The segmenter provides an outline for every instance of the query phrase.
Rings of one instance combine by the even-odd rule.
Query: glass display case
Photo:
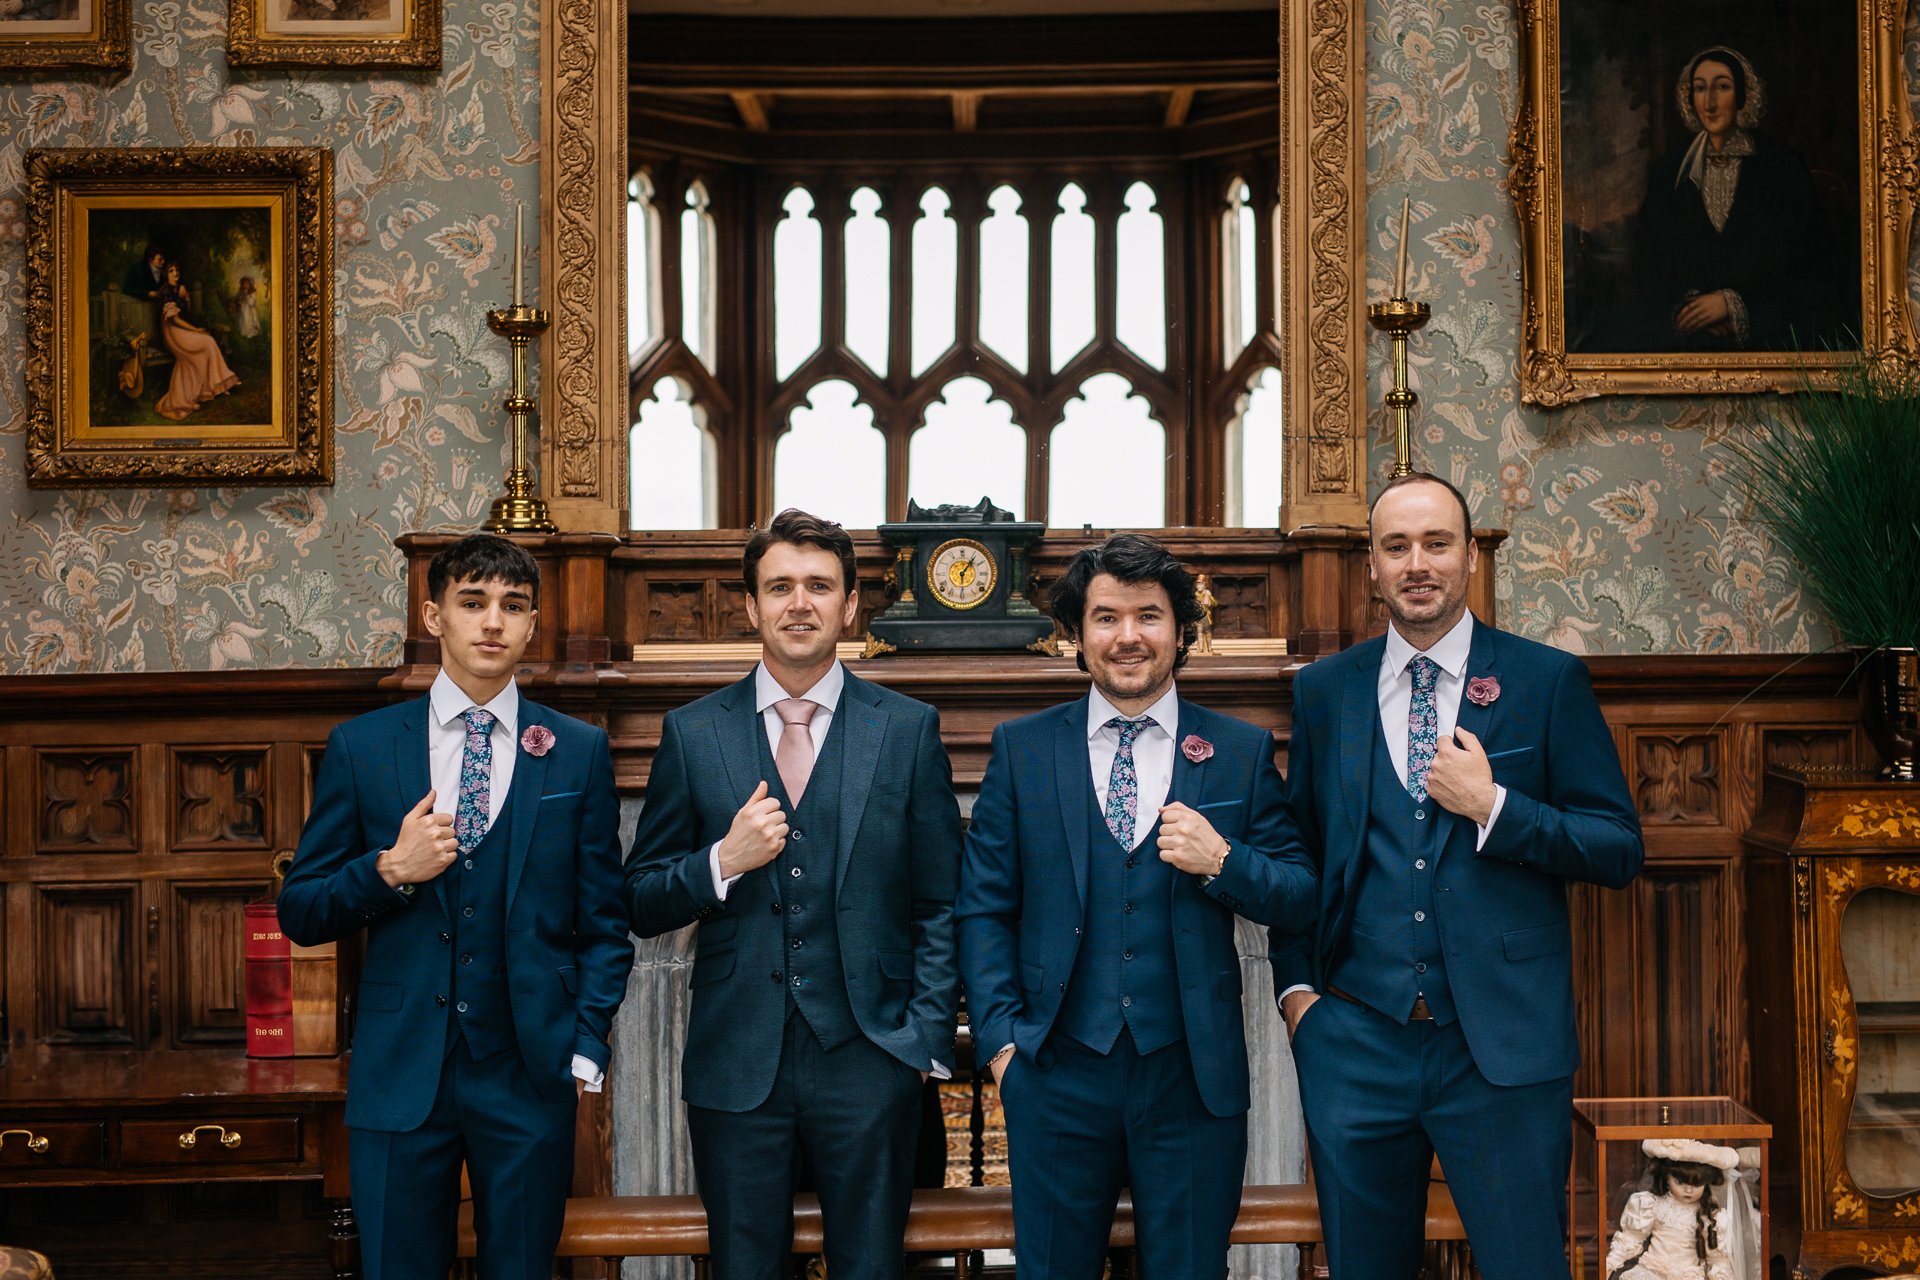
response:
[[[1840,921],[1840,953],[1853,998],[1858,1032],[1855,1090],[1844,1145],[1846,1167],[1855,1185],[1870,1197],[1901,1198],[1920,1190],[1920,898],[1891,888],[1866,888],[1845,902]],[[1825,1034],[1830,1041],[1822,1051],[1837,1056],[1840,1047],[1837,1021]]]
[[[1661,1098],[1577,1099],[1574,1104],[1574,1161],[1569,1187],[1569,1256],[1575,1280],[1607,1280],[1618,1270],[1625,1280],[1676,1280],[1705,1273],[1705,1280],[1761,1280],[1767,1273],[1769,1216],[1767,1174],[1771,1125],[1727,1096]]]

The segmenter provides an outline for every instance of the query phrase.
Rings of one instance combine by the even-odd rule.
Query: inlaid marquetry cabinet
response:
[[[1765,776],[1761,805],[1747,834],[1751,957],[1749,1008],[1754,1073],[1753,1106],[1775,1125],[1775,1247],[1795,1274],[1816,1279],[1842,1266],[1905,1273],[1920,1269],[1920,785],[1881,782],[1871,770],[1837,769],[1772,770]]]

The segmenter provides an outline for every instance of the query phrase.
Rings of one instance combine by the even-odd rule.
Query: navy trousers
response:
[[[422,1126],[406,1133],[356,1129],[349,1134],[352,1195],[367,1280],[445,1280],[456,1257],[461,1164],[467,1163],[474,1203],[481,1280],[550,1280],[573,1166],[576,1101],[551,1102],[536,1091],[517,1047],[475,1061],[462,1035],[445,1058],[434,1106]]]
[[[827,1270],[833,1280],[899,1280],[904,1274],[904,1235],[911,1203],[923,1088],[919,1072],[861,1036],[827,1052],[797,1009],[786,1019],[779,1067],[770,1097],[754,1110],[738,1113],[688,1106],[688,1123],[698,1189],[709,1220],[713,1280],[780,1280],[790,1274],[793,1200],[803,1152],[811,1164],[822,1209]]]
[[[1232,1224],[1238,1214],[1247,1148],[1246,1114],[1214,1117],[1200,1099],[1185,1039],[1142,1055],[1125,1029],[1111,1051],[1103,1055],[1061,1033],[1050,1037],[1036,1066],[1017,1053],[1007,1067],[1000,1090],[1008,1132],[1018,1280],[1100,1280],[1114,1213],[1122,1187],[1131,1187],[1141,1270],[1152,1280],[1222,1280]]]
[[[1340,1280],[1411,1280],[1420,1268],[1432,1160],[1436,1152],[1469,1237],[1475,1266],[1484,1280],[1566,1280],[1566,1193],[1571,1157],[1571,1077],[1516,1088],[1493,1085],[1478,1071],[1458,1021],[1443,1026],[1424,1020],[1402,1025],[1371,1008],[1329,995],[1314,1003],[1297,1027],[1293,1045],[1330,1268]]]

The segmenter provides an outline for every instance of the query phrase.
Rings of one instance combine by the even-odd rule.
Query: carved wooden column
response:
[[[1280,202],[1283,231],[1279,250],[1285,287],[1279,313],[1282,345],[1286,353],[1287,501],[1281,512],[1281,529],[1290,531],[1309,526],[1364,526],[1366,515],[1366,328],[1362,306],[1365,290],[1365,144],[1362,117],[1364,98],[1365,7],[1342,0],[1295,0],[1286,6],[1281,29],[1281,151]],[[1319,644],[1328,644],[1329,624],[1322,620],[1311,627]]]
[[[540,489],[562,531],[620,534],[627,527],[625,202],[626,170],[626,7],[615,0],[560,0],[541,6],[540,303],[553,313],[553,324],[540,342]]]

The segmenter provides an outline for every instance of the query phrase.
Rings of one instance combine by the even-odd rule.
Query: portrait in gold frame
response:
[[[294,69],[317,67],[346,67],[357,71],[388,70],[440,70],[442,63],[443,0],[229,0],[228,62],[235,67]]]
[[[1659,0],[1609,0],[1572,12],[1570,0],[1524,0],[1518,7],[1524,87],[1511,136],[1511,189],[1523,241],[1520,373],[1524,401],[1548,407],[1598,395],[1713,394],[1790,391],[1857,360],[1861,347],[1910,357],[1920,354],[1908,297],[1906,265],[1916,186],[1916,144],[1901,57],[1904,10],[1863,0],[1803,0],[1810,22],[1839,48],[1823,77],[1795,75],[1789,59],[1819,56],[1750,21],[1714,22],[1719,5],[1662,6]],[[1736,317],[1695,318],[1686,306],[1713,282],[1686,289],[1685,272],[1660,275],[1646,246],[1671,226],[1654,213],[1690,196],[1703,240],[1741,229],[1740,219],[1793,201],[1801,190],[1824,236],[1769,246],[1782,261],[1823,255],[1818,314],[1842,323],[1816,323],[1806,306],[1748,332],[1737,289],[1731,302]],[[1725,139],[1693,115],[1687,82],[1695,64],[1717,71],[1715,48],[1725,50],[1739,90],[1738,146],[1758,153],[1738,163],[1750,191],[1747,210],[1708,198],[1706,185],[1686,186],[1685,176],[1703,172],[1699,143]],[[1581,75],[1596,58],[1586,29],[1603,20],[1655,54],[1637,91],[1614,64],[1603,79],[1612,105],[1594,106]],[[1803,143],[1804,157],[1792,149],[1823,111],[1828,118],[1820,139],[1844,138],[1846,154],[1825,160]],[[1618,178],[1595,177],[1605,165],[1585,163],[1594,135],[1631,139],[1611,156]],[[1597,303],[1592,263],[1610,254],[1627,284]],[[1761,160],[1789,176],[1775,189],[1761,185]],[[1760,81],[1745,53],[1766,70],[1767,119],[1760,116]],[[1637,4],[1648,9],[1644,22],[1624,12]],[[1685,328],[1719,321],[1710,334]]]
[[[28,229],[26,289],[28,423],[27,480],[34,487],[331,483],[333,472],[331,316],[332,157],[325,148],[149,149],[36,149],[25,158]]]
[[[16,71],[88,71],[125,72],[131,66],[130,0],[0,0],[0,65]]]

